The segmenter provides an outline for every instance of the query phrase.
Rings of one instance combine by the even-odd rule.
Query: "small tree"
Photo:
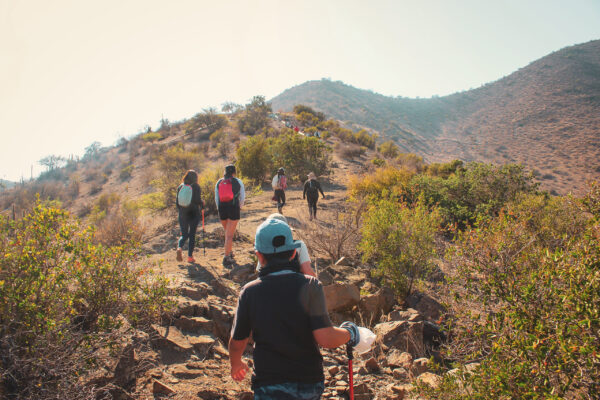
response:
[[[241,132],[253,135],[257,133],[267,125],[268,121],[268,114],[272,111],[270,103],[266,103],[264,96],[254,96],[251,102],[246,105],[244,113],[238,122],[238,126]]]
[[[257,183],[262,182],[266,176],[272,164],[269,149],[269,142],[264,136],[260,135],[258,136],[250,137],[249,139],[241,143],[237,151],[237,165],[241,174]]]
[[[46,167],[47,171],[51,171],[56,169],[62,166],[66,161],[64,157],[60,156],[53,155],[49,155],[39,160],[38,163],[43,166]]]
[[[435,237],[440,225],[441,219],[437,209],[429,210],[422,199],[412,208],[388,197],[373,204],[366,213],[362,230],[363,237],[360,246],[363,253],[363,261],[376,263],[375,274],[391,284],[399,296],[405,297],[410,294],[416,279],[426,276],[432,265],[432,260],[435,255]]]

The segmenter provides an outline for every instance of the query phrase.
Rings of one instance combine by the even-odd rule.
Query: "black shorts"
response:
[[[219,203],[218,212],[220,220],[240,220],[240,209],[239,205],[235,204],[232,201],[227,203]]]

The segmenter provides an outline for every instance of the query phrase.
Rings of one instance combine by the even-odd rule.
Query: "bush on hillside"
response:
[[[163,137],[160,133],[156,132],[149,132],[147,133],[142,135],[142,139],[147,142],[153,143],[154,142],[161,140]]]
[[[304,124],[309,126],[315,126],[321,122],[325,121],[326,117],[322,112],[318,112],[312,109],[311,107],[299,104],[299,105],[294,106],[293,110],[299,119],[304,125],[303,119],[305,119],[311,124]]]
[[[363,253],[363,261],[375,263],[375,275],[380,277],[393,288],[399,297],[404,298],[410,294],[416,280],[426,277],[431,270],[433,258],[436,256],[435,237],[441,222],[441,218],[438,209],[429,209],[424,201],[419,201],[412,207],[392,199],[384,199],[374,203],[365,213],[360,248]]]
[[[450,345],[448,357],[457,360],[481,360],[480,367],[469,377],[458,383],[456,376],[447,376],[443,385],[428,396],[438,399],[464,398],[469,399],[498,398],[531,399],[595,398],[600,380],[600,359],[597,352],[600,347],[600,280],[597,273],[600,260],[600,225],[588,225],[584,231],[571,236],[570,229],[566,224],[553,225],[554,205],[539,209],[538,199],[529,199],[515,207],[459,235],[456,248],[451,259],[460,270],[454,282],[457,286],[453,309],[465,311],[457,314],[449,327],[453,340]],[[525,210],[530,208],[537,209],[533,225]],[[540,234],[540,229],[551,233],[550,237],[562,237],[562,241],[548,240],[548,234]]]
[[[202,162],[203,156],[195,151],[186,151],[182,144],[169,148],[165,151],[162,151],[158,157],[156,165],[159,176],[150,183],[163,194],[165,207],[170,207],[175,204],[176,188],[179,186],[186,171],[193,168],[197,171]]]
[[[403,168],[405,168],[415,172],[420,173],[424,170],[425,164],[422,157],[412,153],[400,153],[395,159],[398,164]]]
[[[269,139],[270,143],[269,147],[273,169],[281,167],[285,167],[287,176],[293,180],[303,181],[309,172],[313,172],[319,176],[326,175],[330,173],[331,158],[330,153],[332,149],[322,141],[314,137],[307,137],[295,134],[286,134],[275,138]]]
[[[23,399],[95,399],[99,388],[83,384],[88,373],[97,370],[107,355],[119,353],[127,321],[135,327],[144,329],[158,320],[168,305],[167,281],[151,274],[147,269],[131,265],[138,250],[130,242],[112,248],[94,244],[94,230],[81,228],[66,212],[56,208],[44,206],[39,202],[22,220],[10,221],[0,216],[0,296],[0,347],[2,354],[0,361],[0,386],[5,396]]]
[[[433,163],[426,166],[425,171],[428,175],[440,177],[444,178],[448,178],[449,176],[458,172],[464,172],[464,166],[463,161],[459,160],[454,160],[447,163]]]
[[[272,167],[271,150],[270,151],[271,142],[262,135],[258,135],[241,142],[237,150],[237,160],[236,164],[241,174],[256,183],[262,183]]]
[[[377,201],[392,196],[397,196],[407,186],[413,175],[414,174],[406,170],[390,167],[378,168],[374,173],[362,176],[351,176],[349,180],[348,194],[351,200],[356,201]]]
[[[265,96],[254,96],[250,103],[245,106],[245,109],[238,121],[238,125],[240,132],[252,135],[259,133],[268,123],[268,115],[272,112],[271,105],[265,101]]]
[[[204,201],[206,213],[217,213],[217,209],[215,199],[215,185],[218,180],[223,177],[224,165],[220,164],[211,165],[203,169],[199,174],[199,185],[201,188],[202,198]]]
[[[396,144],[392,141],[387,141],[383,143],[382,143],[378,148],[379,153],[385,158],[389,159],[393,159],[399,156],[400,152],[400,150]]]
[[[228,125],[228,118],[217,113],[216,109],[212,108],[208,108],[197,114],[184,124],[183,128],[186,134],[191,134],[203,130],[207,132],[200,137],[206,137]]]
[[[367,149],[366,147],[351,143],[350,144],[344,143],[338,143],[335,145],[335,149],[338,154],[345,159],[353,160],[366,154]]]

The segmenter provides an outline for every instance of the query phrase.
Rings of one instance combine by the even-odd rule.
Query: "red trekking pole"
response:
[[[353,347],[350,345],[348,343],[346,347],[348,359],[348,363],[349,385],[349,398],[350,400],[354,400],[353,378]]]
[[[202,209],[202,228],[203,236],[202,234],[203,244],[203,251],[205,257],[205,232],[204,215],[204,209]]]

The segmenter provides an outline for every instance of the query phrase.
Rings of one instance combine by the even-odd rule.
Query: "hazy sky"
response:
[[[47,155],[80,154],[94,140],[110,146],[120,137],[129,137],[148,125],[156,127],[162,115],[172,121],[188,118],[205,108],[231,101],[246,104],[253,95],[262,94],[268,99],[297,84],[325,77],[386,95],[409,97],[443,95],[476,87],[506,75],[551,52],[573,44],[600,38],[600,0],[537,1],[357,0],[249,1],[59,0],[0,0],[0,178],[15,180],[29,177],[31,164],[39,172],[38,160]]]

